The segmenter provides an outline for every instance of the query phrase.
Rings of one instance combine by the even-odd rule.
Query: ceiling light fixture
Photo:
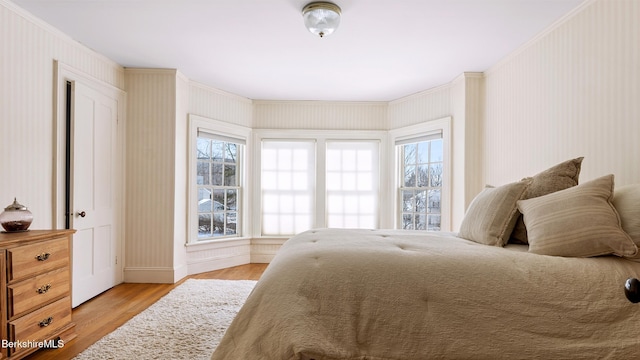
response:
[[[328,2],[312,2],[305,6],[302,11],[305,25],[310,32],[321,37],[329,35],[335,31],[340,22],[341,8],[335,4]]]

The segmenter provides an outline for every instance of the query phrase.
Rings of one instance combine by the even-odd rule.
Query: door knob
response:
[[[82,212],[78,212],[77,215],[84,218],[86,216],[86,212],[84,211],[80,211]]]

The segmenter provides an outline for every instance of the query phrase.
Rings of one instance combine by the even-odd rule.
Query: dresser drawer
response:
[[[55,302],[9,322],[9,341],[39,341],[45,339],[50,334],[71,323],[71,302],[70,297],[65,297]]]
[[[63,237],[8,249],[7,252],[7,259],[8,281],[26,278],[55,269],[63,267],[68,267],[70,263],[69,254],[69,243],[67,238]]]
[[[33,309],[37,308],[52,300],[70,294],[70,275],[69,268],[65,267],[18,282],[7,286],[8,290],[8,296],[7,300],[9,315],[9,319]]]

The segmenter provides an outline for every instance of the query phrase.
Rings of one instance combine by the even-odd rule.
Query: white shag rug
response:
[[[248,280],[220,280],[188,279],[148,308],[134,317],[114,331],[108,334],[73,359],[79,360],[116,359],[209,359],[225,331],[255,285],[256,281]]]

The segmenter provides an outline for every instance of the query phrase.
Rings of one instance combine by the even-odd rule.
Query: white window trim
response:
[[[232,241],[243,239],[247,239],[251,237],[251,213],[250,209],[251,189],[247,181],[251,164],[251,156],[252,152],[251,135],[252,131],[250,128],[192,114],[189,114],[188,147],[188,197],[187,202],[188,206],[187,213],[188,224],[186,245],[188,246],[219,242]],[[244,157],[241,163],[240,176],[239,182],[243,192],[241,199],[241,210],[238,215],[241,220],[241,236],[226,237],[203,240],[198,238],[197,227],[198,216],[197,211],[197,189],[196,180],[197,160],[193,153],[196,147],[198,134],[199,129],[212,134],[217,134],[223,137],[242,140],[245,144]]]
[[[380,141],[379,152],[379,200],[380,209],[378,222],[380,229],[388,226],[386,219],[387,214],[385,209],[395,204],[387,199],[389,193],[383,190],[388,188],[390,176],[386,175],[383,169],[389,169],[388,162],[388,157],[382,149],[388,149],[388,131],[323,130],[273,129],[254,129],[253,134],[253,155],[252,188],[253,192],[251,209],[254,209],[253,224],[253,238],[287,238],[291,236],[264,236],[260,233],[262,228],[261,177],[261,144],[263,140],[299,140],[303,139],[314,140],[317,148],[324,148],[325,142],[333,140],[343,140],[348,141],[371,140]],[[315,209],[326,209],[326,197],[324,192],[320,193],[319,189],[325,189],[325,151],[316,151],[316,178],[314,204]],[[316,211],[313,227],[323,227],[326,222],[326,211]]]
[[[441,202],[442,206],[441,211],[441,231],[451,231],[451,194],[452,180],[451,173],[452,155],[451,148],[452,144],[451,137],[451,117],[446,117],[429,121],[418,124],[391,130],[389,132],[389,149],[388,154],[393,154],[393,170],[395,175],[387,191],[391,197],[391,207],[394,213],[389,215],[393,221],[393,228],[397,228],[399,225],[400,204],[398,200],[398,190],[401,180],[399,170],[399,155],[396,146],[396,142],[415,138],[417,139],[438,131],[442,131],[443,149],[443,176],[444,180],[442,185]]]

